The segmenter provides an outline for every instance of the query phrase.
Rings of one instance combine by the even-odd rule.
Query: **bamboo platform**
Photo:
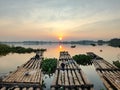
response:
[[[55,73],[54,79],[51,86],[51,90],[62,90],[60,89],[65,90],[93,90],[93,84],[92,84],[88,81],[86,77],[76,62],[73,60],[68,52],[64,51],[65,52],[60,52],[60,55],[58,63],[56,72]],[[63,62],[65,63],[65,67],[64,71],[62,70],[61,65],[62,61]]]
[[[101,78],[101,79],[108,90],[120,90],[120,69],[113,65],[101,58],[97,59],[99,58],[96,59],[97,56],[98,57],[100,57],[91,52],[90,52],[86,54],[89,54],[87,55],[94,56],[95,58],[93,59],[93,63],[95,67],[97,72]]]
[[[2,82],[0,82],[0,90],[40,90],[42,81],[42,77],[41,79],[42,75],[41,77],[42,73],[40,68],[41,66],[41,62],[43,58],[43,56],[41,55],[38,56],[40,57],[36,59],[35,57],[32,58],[24,64],[22,65],[18,68],[17,69],[17,70],[12,73],[10,73],[7,77],[2,80]]]

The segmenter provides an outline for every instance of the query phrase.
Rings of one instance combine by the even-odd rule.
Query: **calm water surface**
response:
[[[93,52],[102,57],[107,61],[111,63],[112,63],[112,61],[118,60],[118,55],[120,55],[120,48],[117,48],[105,45],[101,46],[95,46],[95,47],[88,45],[76,45],[76,48],[71,48],[69,44],[67,45],[52,44],[38,45],[29,45],[15,44],[15,46],[19,46],[35,48],[46,48],[47,50],[48,51],[44,53],[44,57],[52,57],[59,58],[59,52],[65,50],[63,51],[68,51],[71,55],[72,56],[78,54],[85,54],[87,52]],[[17,66],[19,66],[23,64],[28,61],[31,57],[35,55],[34,53],[28,54],[18,54],[14,53],[16,54],[9,54],[5,56],[0,57],[0,75],[2,75],[8,73],[10,72],[8,71],[12,71],[16,70]],[[94,65],[90,65],[92,66],[80,66],[80,67],[86,75],[91,83],[95,84],[94,85],[95,90],[99,90],[102,89],[106,90],[101,80],[100,79],[99,75],[97,74],[95,70]],[[49,90],[50,85],[53,79],[54,73],[52,77],[50,77],[47,75],[46,75],[43,77],[45,81],[47,88],[44,90]],[[104,51],[100,52],[101,48]]]

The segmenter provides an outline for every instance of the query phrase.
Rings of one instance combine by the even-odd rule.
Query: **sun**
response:
[[[59,37],[60,42],[63,38],[61,37]]]

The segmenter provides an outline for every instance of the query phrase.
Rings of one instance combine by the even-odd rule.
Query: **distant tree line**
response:
[[[109,45],[115,47],[120,47],[120,39],[118,38],[114,38],[108,41],[99,40],[97,41],[98,45],[108,44]]]
[[[9,43],[15,44],[17,43],[22,44],[33,45],[37,45],[41,44],[39,45],[50,44],[55,44],[59,43],[64,44],[80,44],[87,45],[91,45],[95,44],[96,46],[96,44],[100,45],[107,44],[111,46],[120,47],[120,38],[114,38],[108,41],[100,40],[96,41],[92,40],[86,40],[72,41],[59,41],[61,42],[57,41],[30,41],[16,42],[2,42],[0,43],[11,44]]]
[[[116,38],[113,38],[115,39],[112,39],[108,42],[110,46],[120,47],[120,39]]]

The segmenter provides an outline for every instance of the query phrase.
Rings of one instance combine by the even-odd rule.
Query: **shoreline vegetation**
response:
[[[15,48],[15,46],[11,46],[4,44],[0,44],[0,56],[4,56],[10,53],[20,53],[18,54],[30,53],[40,51],[46,51],[46,49],[39,49],[25,48],[20,46],[16,46]]]

